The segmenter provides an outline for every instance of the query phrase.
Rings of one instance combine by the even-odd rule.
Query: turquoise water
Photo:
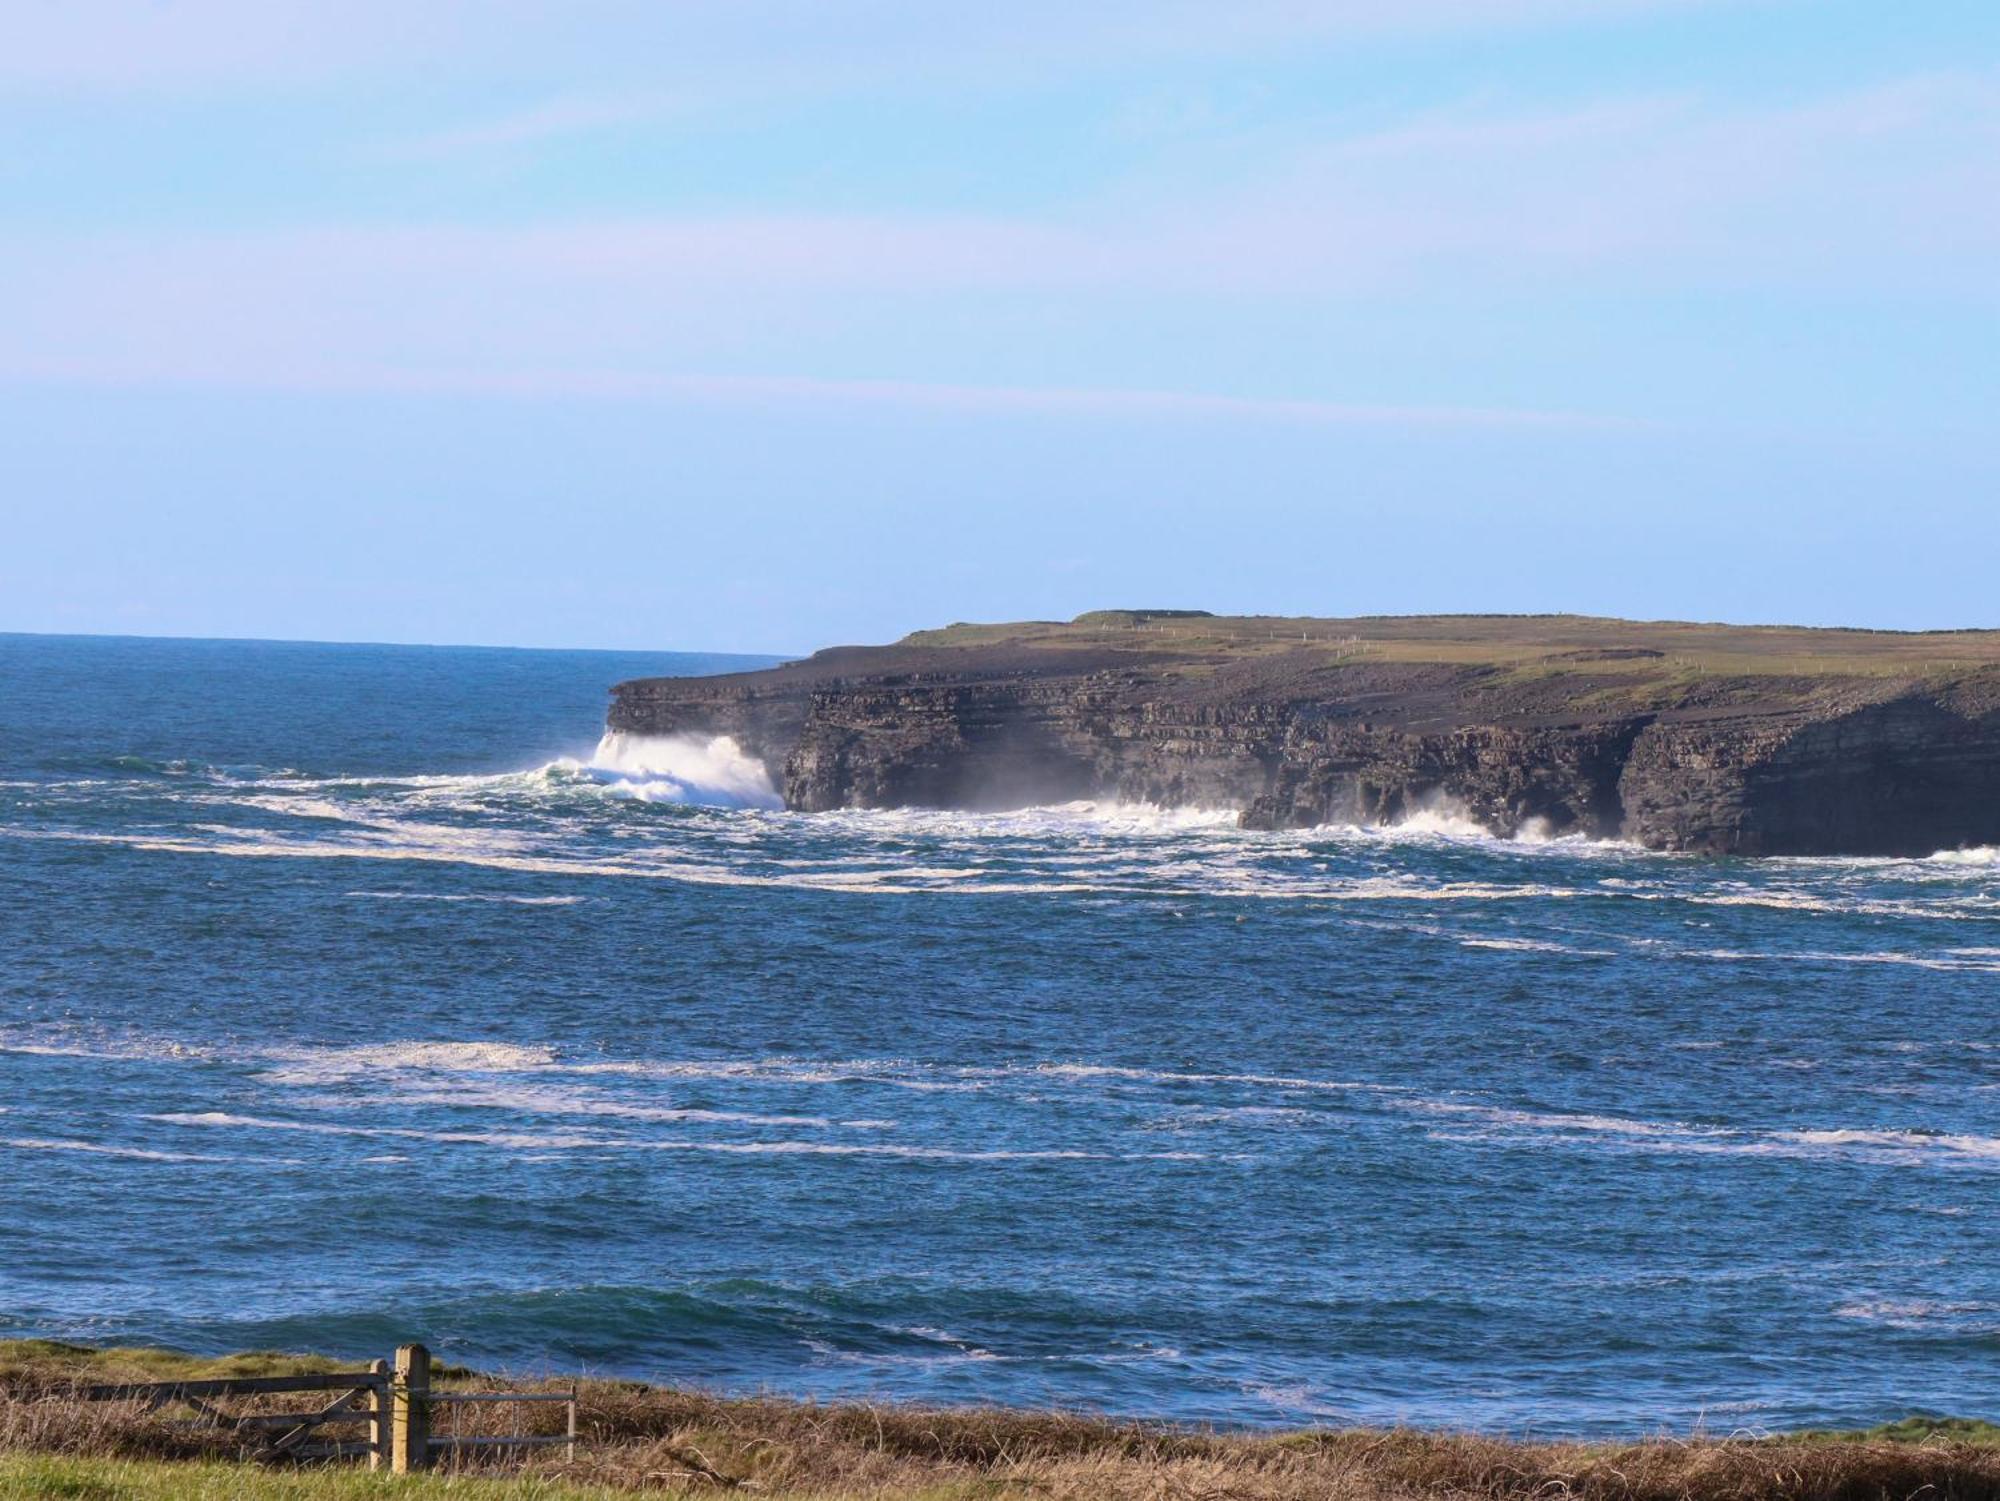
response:
[[[1495,842],[1437,812],[1403,830],[1245,834],[1222,816],[1079,805],[1010,815],[780,813],[725,746],[597,745],[605,687],[625,675],[734,665],[676,656],[0,637],[0,1334],[316,1348],[369,1357],[413,1336],[475,1364],[646,1375],[741,1390],[1070,1405],[1228,1424],[1405,1421],[1552,1432],[1728,1431],[1990,1409],[2000,1384],[2000,864],[1980,849],[1914,861],[1710,861],[1584,842]]]

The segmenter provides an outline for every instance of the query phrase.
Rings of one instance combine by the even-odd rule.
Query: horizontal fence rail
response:
[[[572,1403],[577,1399],[573,1390],[567,1393],[470,1393],[448,1392],[433,1393],[430,1399],[434,1405],[447,1405],[485,1403],[522,1403],[553,1402]]]
[[[573,1387],[566,1393],[433,1393],[430,1399],[433,1406],[449,1406],[511,1403],[515,1404],[562,1403],[567,1407],[566,1432],[559,1435],[454,1435],[430,1438],[430,1450],[455,1453],[485,1449],[526,1448],[560,1445],[566,1445],[566,1460],[574,1461],[577,1438],[577,1390]]]
[[[178,1428],[236,1433],[252,1440],[246,1447],[260,1459],[305,1459],[380,1455],[387,1426],[388,1377],[383,1370],[314,1373],[289,1376],[197,1379],[150,1383],[122,1383],[87,1386],[73,1394],[82,1401],[137,1401],[147,1412],[182,1406],[200,1415],[175,1424]],[[301,1393],[337,1393],[333,1401],[312,1412],[235,1414],[213,1405],[224,1399]],[[367,1441],[321,1441],[323,1425],[369,1422],[372,1432]]]
[[[377,1361],[366,1371],[90,1385],[69,1394],[79,1400],[137,1402],[147,1412],[180,1407],[191,1409],[200,1416],[172,1426],[240,1434],[253,1441],[246,1446],[256,1458],[297,1460],[368,1457],[372,1468],[403,1472],[428,1468],[439,1455],[564,1445],[568,1460],[574,1460],[578,1436],[578,1391],[532,1393],[431,1391],[429,1352],[420,1344],[400,1346],[393,1362]],[[431,1435],[435,1410],[498,1403],[567,1405],[565,1432],[559,1434]],[[232,1398],[277,1396],[300,1393],[338,1394],[314,1411],[275,1413],[230,1413],[213,1404]],[[327,1425],[367,1422],[371,1434],[367,1440],[336,1440],[318,1431]]]
[[[375,1389],[384,1383],[384,1376],[372,1371],[344,1373],[324,1373],[274,1377],[201,1379],[151,1383],[131,1383],[87,1386],[74,1393],[79,1399],[88,1401],[145,1400],[156,1406],[173,1400],[259,1394]]]

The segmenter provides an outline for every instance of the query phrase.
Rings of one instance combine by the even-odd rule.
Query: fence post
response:
[[[391,1364],[386,1360],[378,1359],[370,1364],[370,1370],[379,1380],[372,1393],[370,1438],[373,1446],[369,1461],[370,1470],[382,1470],[390,1467],[392,1451],[392,1421]]]
[[[578,1392],[576,1385],[572,1383],[567,1406],[567,1422],[566,1426],[567,1442],[565,1450],[566,1463],[574,1464],[576,1453],[576,1445],[578,1434],[578,1410],[577,1406]]]
[[[430,1405],[429,1401],[430,1359],[428,1350],[421,1343],[397,1347],[392,1386],[394,1402],[392,1426],[391,1469],[394,1474],[427,1469],[429,1462]]]

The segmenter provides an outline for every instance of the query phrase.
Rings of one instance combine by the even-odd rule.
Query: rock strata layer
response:
[[[838,648],[781,668],[721,677],[635,680],[615,687],[609,728],[644,735],[727,735],[763,764],[789,808],[1003,808],[1082,799],[1238,809],[1246,827],[1392,823],[1440,804],[1503,837],[1524,831],[1626,838],[1657,849],[1740,854],[1918,854],[2000,842],[2000,636],[1978,631],[1928,637],[1534,618],[1442,617],[1363,621],[1218,620],[1148,612],[1103,612],[1065,626],[957,627],[881,648]]]

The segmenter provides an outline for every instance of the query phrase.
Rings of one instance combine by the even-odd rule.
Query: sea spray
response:
[[[719,807],[777,809],[783,804],[763,766],[728,736],[642,736],[613,731],[604,734],[586,769],[616,789],[641,800],[677,802]]]
[[[1396,818],[1379,825],[1367,826],[1397,834],[1430,836],[1453,839],[1489,839],[1498,837],[1475,818],[1463,802],[1440,793],[1434,793],[1415,801]]]

